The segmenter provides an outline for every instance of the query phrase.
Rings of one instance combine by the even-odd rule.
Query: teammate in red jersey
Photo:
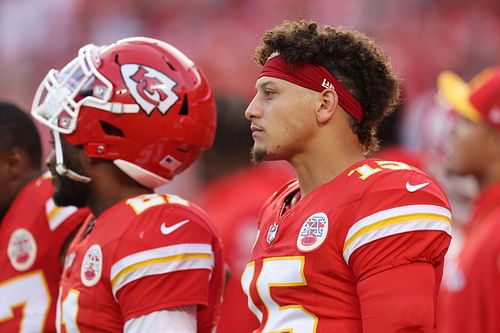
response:
[[[319,27],[315,22],[303,20],[284,22],[266,33],[256,52],[256,59],[264,67],[256,83],[257,93],[245,112],[254,138],[253,157],[255,161],[284,159],[291,163],[297,173],[298,179],[287,184],[268,200],[260,216],[259,227],[251,259],[242,275],[242,285],[248,296],[248,305],[261,322],[257,332],[327,333],[332,332],[433,332],[435,328],[435,307],[443,266],[443,259],[450,241],[450,212],[447,199],[437,184],[422,172],[403,163],[363,158],[377,145],[376,130],[383,118],[390,113],[398,100],[399,90],[398,82],[381,50],[363,34],[345,28]]]
[[[41,175],[41,145],[39,135],[35,126],[27,113],[14,104],[7,102],[0,102],[0,183],[0,274],[0,332],[18,332],[22,333],[55,332],[55,318],[59,279],[63,266],[62,256],[68,237],[75,232],[89,213],[87,209],[78,209],[74,207],[57,207],[51,197],[54,190],[49,177]]]
[[[212,332],[216,326],[222,294],[223,272],[221,245],[205,213],[193,204],[176,196],[154,194],[153,189],[165,184],[199,157],[203,150],[211,146],[215,129],[215,108],[210,86],[200,69],[178,49],[161,41],[136,36],[102,47],[87,45],[80,49],[78,56],[61,70],[50,70],[36,93],[32,109],[33,116],[53,130],[55,156],[49,164],[56,181],[55,202],[89,206],[96,217],[85,224],[69,248],[61,283],[57,323],[60,332]]]
[[[451,150],[447,157],[447,169],[454,174],[475,176],[481,191],[475,199],[471,215],[466,225],[465,240],[452,274],[444,280],[440,301],[442,312],[440,319],[440,332],[447,333],[476,332],[491,333],[500,331],[500,261],[500,114],[500,67],[487,69],[479,74],[468,84],[452,72],[444,72],[438,78],[438,87],[441,95],[461,117],[451,134]]]

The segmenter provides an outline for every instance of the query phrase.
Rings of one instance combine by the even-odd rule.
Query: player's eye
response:
[[[275,91],[270,89],[265,89],[264,91],[264,95],[267,97],[271,97],[274,93],[275,95]]]

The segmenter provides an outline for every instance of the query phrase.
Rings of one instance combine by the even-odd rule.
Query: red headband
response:
[[[326,89],[332,89],[336,91],[339,99],[339,105],[350,115],[360,122],[363,118],[363,113],[361,105],[341,83],[333,77],[325,67],[318,65],[303,63],[298,63],[293,66],[287,64],[282,54],[271,54],[264,65],[258,78],[265,76],[273,77],[285,80],[303,87],[316,91],[321,92]]]

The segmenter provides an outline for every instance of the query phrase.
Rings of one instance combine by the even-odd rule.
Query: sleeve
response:
[[[433,267],[427,263],[411,263],[378,273],[369,277],[358,283],[357,289],[359,297],[364,333],[393,332],[434,332],[435,326],[435,304],[434,300],[435,280]]]
[[[155,311],[188,305],[199,305],[206,306],[208,302],[210,277],[214,267],[214,234],[206,225],[203,217],[188,208],[166,207],[149,211],[141,215],[136,219],[135,224],[120,241],[116,251],[110,274],[112,293],[119,303],[125,320],[147,314]]]
[[[423,174],[412,172],[402,172],[396,177],[386,177],[380,181],[372,183],[362,197],[361,202],[355,212],[354,222],[347,231],[342,249],[345,262],[350,266],[355,276],[356,280],[360,281],[385,270],[403,265],[419,262],[430,263],[436,270],[441,267],[451,239],[451,213],[447,199],[437,184]]]
[[[146,332],[153,333],[177,333],[181,332],[188,333],[197,333],[196,314],[196,306],[192,305],[190,306],[180,307],[167,310],[156,311],[139,317],[133,318],[127,321],[124,326],[124,333]]]
[[[441,280],[445,255],[451,239],[451,213],[447,199],[437,184],[422,173],[412,172],[402,172],[392,177],[387,177],[371,184],[363,196],[355,214],[355,223],[350,226],[345,238],[343,250],[344,259],[351,268],[356,279],[363,324],[363,332],[435,332],[437,294]]]

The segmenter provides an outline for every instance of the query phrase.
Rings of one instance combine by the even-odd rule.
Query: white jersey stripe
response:
[[[68,206],[62,207],[56,205],[51,197],[45,204],[45,208],[47,219],[49,226],[49,230],[53,231],[59,227],[66,219],[78,210],[78,208],[74,206]]]
[[[214,260],[211,245],[207,244],[178,244],[139,252],[128,256],[120,260],[111,267],[111,278],[113,293],[114,297],[122,287],[131,282],[146,276],[161,274],[182,270],[197,269],[205,269],[212,270],[214,265]]]
[[[351,226],[346,237],[346,241],[352,237],[356,233],[361,229],[371,224],[387,219],[404,215],[415,214],[435,214],[444,216],[451,220],[451,212],[447,209],[441,206],[433,205],[409,205],[407,206],[402,206],[381,211],[378,212],[363,218],[358,221]]]
[[[352,253],[358,248],[372,241],[385,237],[405,232],[413,231],[434,230],[441,230],[451,234],[451,213],[448,209],[441,206],[431,205],[408,205],[380,211],[361,219],[352,225],[347,234],[344,242],[343,257],[347,264]]]
[[[365,233],[362,233],[350,241],[349,245],[344,248],[343,255],[345,262],[348,263],[350,257],[356,249],[373,241],[386,237],[407,232],[433,230],[441,230],[451,235],[451,222],[447,219],[431,219],[433,220],[425,219],[417,219],[415,220],[403,220],[398,223],[395,223],[386,225],[382,224],[380,227],[372,229]]]
[[[111,270],[111,280],[115,279],[119,273],[128,267],[144,261],[173,256],[181,254],[198,253],[203,253],[212,254],[212,248],[210,244],[198,243],[186,243],[184,244],[172,245],[143,251],[132,254],[121,259],[112,265]]]

